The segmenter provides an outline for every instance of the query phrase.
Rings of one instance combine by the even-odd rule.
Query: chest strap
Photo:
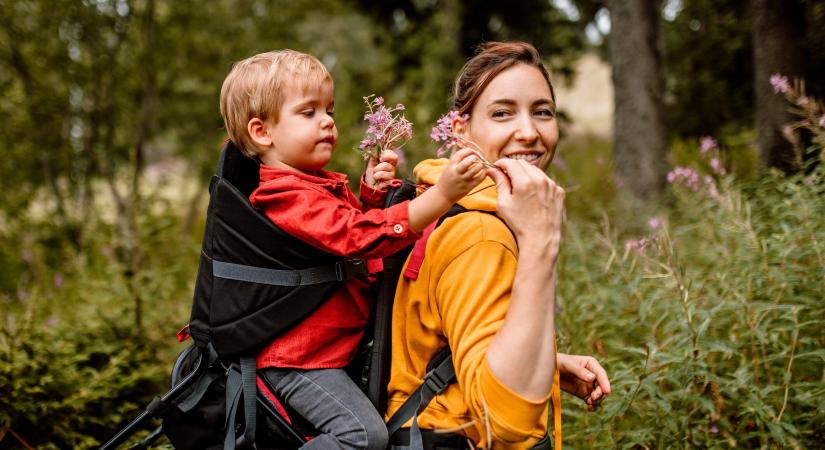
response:
[[[304,286],[335,281],[345,281],[359,275],[367,275],[368,271],[366,261],[361,259],[349,259],[331,264],[298,270],[285,270],[271,269],[212,260],[213,276],[226,279],[279,286]]]

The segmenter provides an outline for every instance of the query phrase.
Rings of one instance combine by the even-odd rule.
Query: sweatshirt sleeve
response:
[[[409,228],[408,217],[408,200],[386,209],[373,209],[363,212],[349,201],[337,198],[332,193],[319,189],[301,189],[273,190],[260,189],[252,194],[250,199],[254,207],[264,212],[268,218],[287,233],[322,250],[336,255],[357,258],[378,258],[387,256],[414,242],[420,235]]]
[[[547,399],[529,400],[514,392],[495,377],[487,363],[486,352],[493,338],[503,323],[510,300],[511,288],[515,275],[517,258],[513,251],[501,242],[482,240],[463,251],[452,260],[444,262],[443,271],[436,286],[437,307],[441,316],[443,329],[451,347],[458,381],[465,402],[477,418],[488,416],[494,440],[509,443],[523,442],[534,434],[542,419],[547,413]]]

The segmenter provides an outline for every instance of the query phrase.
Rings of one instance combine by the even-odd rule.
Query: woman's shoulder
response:
[[[457,255],[480,243],[499,243],[503,249],[516,254],[517,248],[514,236],[503,220],[496,216],[494,212],[487,211],[467,210],[446,219],[435,229],[430,238],[433,247],[438,249],[439,253],[449,253]]]

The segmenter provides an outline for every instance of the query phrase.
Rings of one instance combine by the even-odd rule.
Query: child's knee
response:
[[[384,422],[378,418],[380,420],[365,422],[365,429],[367,436],[367,440],[368,444],[366,448],[369,450],[384,450],[387,448],[389,440],[387,428]]]

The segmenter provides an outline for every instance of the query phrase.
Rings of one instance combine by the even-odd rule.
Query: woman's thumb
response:
[[[487,170],[487,175],[495,182],[497,190],[500,194],[505,193],[510,194],[512,190],[511,184],[508,176],[501,170],[497,168],[491,168]]]

